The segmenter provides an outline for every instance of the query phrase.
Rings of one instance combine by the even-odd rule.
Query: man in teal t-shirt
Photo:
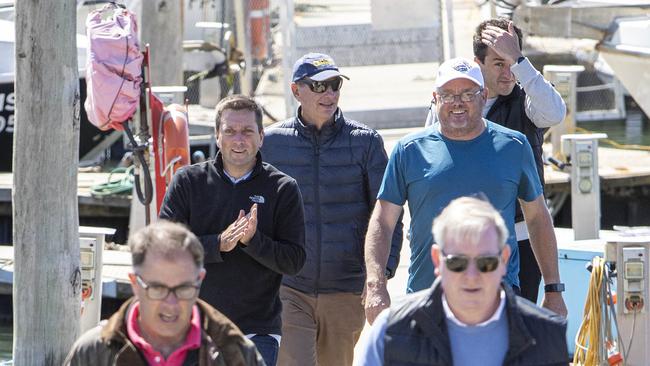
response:
[[[392,152],[369,226],[365,246],[367,276],[366,287],[366,318],[372,323],[379,312],[390,304],[383,270],[387,260],[391,233],[398,218],[403,204],[408,202],[411,218],[411,259],[409,269],[408,292],[417,291],[431,286],[433,279],[433,265],[429,253],[434,240],[430,231],[432,219],[454,198],[471,195],[486,197],[503,216],[510,233],[514,233],[515,202],[519,200],[525,215],[533,249],[538,260],[546,284],[560,284],[557,256],[557,246],[550,215],[545,204],[530,145],[523,134],[500,126],[482,118],[481,113],[488,93],[479,66],[471,61],[458,58],[447,61],[439,66],[434,97],[439,123],[417,133],[403,137]],[[504,281],[517,291],[518,283],[519,260],[515,236],[511,234],[508,240],[512,252]],[[542,305],[562,315],[566,315],[566,308],[560,292],[546,294]]]

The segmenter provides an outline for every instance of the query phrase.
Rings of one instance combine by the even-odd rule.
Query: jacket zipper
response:
[[[319,179],[320,161],[319,163],[320,147],[320,131],[315,131],[314,159],[313,164],[314,172],[313,170],[314,180],[314,204],[316,219],[315,221],[316,225],[316,239],[318,258],[316,258],[316,274],[313,292],[314,296],[318,294],[321,266],[322,255],[321,238],[321,223],[320,200],[320,194],[319,190],[320,186]]]

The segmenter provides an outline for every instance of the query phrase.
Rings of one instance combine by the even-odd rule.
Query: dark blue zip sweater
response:
[[[205,267],[207,272],[200,291],[200,297],[228,317],[246,334],[281,334],[279,289],[283,274],[290,275],[297,273],[305,263],[304,238],[304,213],[301,195],[295,180],[279,171],[269,164],[261,162],[261,156],[258,152],[256,165],[248,178],[234,185],[224,173],[221,156],[219,152],[215,160],[183,168],[176,173],[167,191],[160,213],[160,218],[186,224],[200,239],[205,250]],[[248,213],[253,203],[258,203],[258,220],[257,231],[247,246],[240,244],[231,252],[219,252],[220,233],[237,219],[240,208]]]
[[[361,294],[365,280],[364,241],[370,216],[372,212],[387,163],[382,137],[375,131],[357,122],[346,119],[338,109],[334,121],[317,130],[312,126],[303,124],[297,117],[273,125],[266,129],[262,150],[265,160],[296,179],[303,194],[306,226],[305,237],[306,263],[297,275],[283,277],[283,284],[307,294],[348,292]],[[402,240],[402,224],[400,219],[394,232],[387,269],[391,278],[398,264]]]

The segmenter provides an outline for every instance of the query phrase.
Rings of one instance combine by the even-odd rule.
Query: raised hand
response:
[[[235,221],[231,224],[221,233],[220,240],[220,251],[224,252],[228,252],[233,250],[242,239],[246,233],[246,229],[248,225],[248,220],[245,215],[244,210],[240,210],[238,217]]]
[[[245,245],[247,245],[255,234],[257,227],[257,205],[256,203],[252,205],[250,212],[246,215],[247,221],[247,225],[244,231],[244,235],[240,238],[240,242]]]
[[[519,39],[517,34],[514,29],[514,24],[509,21],[508,31],[506,31],[501,28],[494,26],[487,26],[485,30],[481,33],[483,43],[492,49],[510,65],[514,64],[522,54],[519,44]]]

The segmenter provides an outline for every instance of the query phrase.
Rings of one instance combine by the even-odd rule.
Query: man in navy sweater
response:
[[[348,366],[352,364],[353,348],[365,323],[364,311],[361,298],[365,277],[363,240],[387,161],[382,138],[377,132],[358,122],[346,118],[338,105],[344,78],[330,55],[309,52],[294,63],[291,91],[300,104],[296,116],[268,127],[263,152],[267,160],[296,179],[304,195],[306,228],[305,237],[306,262],[303,269],[296,275],[284,276],[280,294],[283,305],[282,317],[284,338],[278,361],[284,366],[324,365]],[[390,253],[381,274],[391,279],[398,264],[402,238],[401,218],[392,234]]]
[[[283,274],[293,275],[301,269],[305,261],[304,238],[304,215],[302,198],[296,181],[263,161],[259,150],[264,139],[261,108],[250,98],[240,94],[224,98],[216,107],[216,136],[219,149],[215,159],[183,168],[176,173],[167,191],[160,213],[161,218],[186,224],[199,238],[204,247],[206,275],[199,296],[232,320],[256,345],[267,365],[275,365],[281,337],[281,306],[279,290]]]

